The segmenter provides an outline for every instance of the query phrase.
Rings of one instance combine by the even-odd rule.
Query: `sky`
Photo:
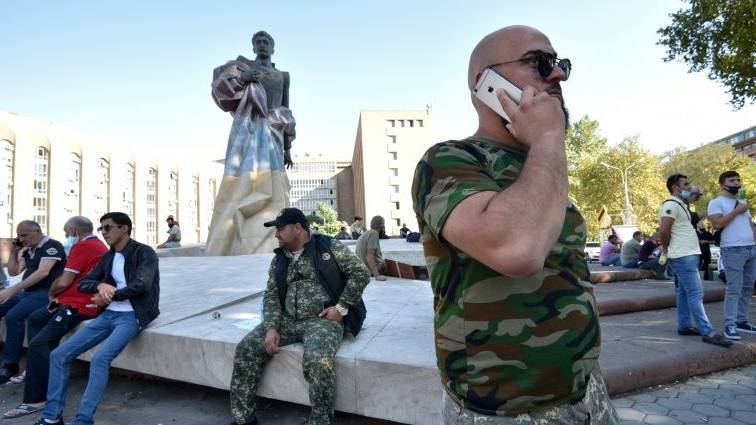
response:
[[[322,153],[350,159],[361,109],[431,109],[433,140],[461,138],[474,133],[477,123],[465,79],[470,51],[483,36],[503,26],[525,23],[546,33],[559,55],[572,60],[572,76],[562,86],[573,121],[586,114],[599,121],[601,132],[613,145],[634,134],[652,152],[661,153],[681,146],[691,148],[756,125],[756,107],[752,104],[734,112],[725,89],[702,73],[689,74],[684,63],[662,61],[665,51],[657,42],[656,30],[670,23],[669,14],[685,6],[678,0],[600,1],[392,1],[368,2],[304,1],[270,2],[248,1],[189,1],[73,2],[0,0],[3,28],[0,32],[0,109],[85,130],[139,150],[146,149],[217,159],[223,158],[232,116],[219,110],[209,96],[212,69],[239,55],[253,57],[250,39],[254,32],[265,29],[276,39],[273,60],[279,69],[291,72],[290,105],[298,125],[293,150],[294,155]]]

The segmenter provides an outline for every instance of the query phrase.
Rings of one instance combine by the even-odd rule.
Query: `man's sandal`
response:
[[[21,404],[17,407],[6,412],[3,416],[4,419],[12,419],[21,417],[41,411],[44,407],[44,403],[37,407],[27,404]]]

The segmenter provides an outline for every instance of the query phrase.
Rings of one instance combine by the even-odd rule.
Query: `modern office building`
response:
[[[347,160],[329,156],[304,154],[305,155],[295,155],[292,159],[295,165],[287,171],[291,187],[290,198],[290,205],[303,211],[306,215],[315,211],[316,203],[323,203],[337,211],[342,209],[339,203],[339,192],[345,189],[344,185],[338,185],[338,175],[351,164]],[[351,193],[351,186],[346,190]]]
[[[129,214],[133,222],[132,238],[153,245],[163,242],[167,236],[165,218],[171,214],[179,220],[182,231],[182,244],[189,244],[206,241],[215,198],[222,173],[222,165],[212,162],[192,164],[189,159],[176,155],[169,158],[150,157],[150,153],[139,153],[138,157],[126,147],[102,137],[64,126],[7,112],[0,111],[0,237],[15,237],[15,227],[20,221],[30,219],[39,223],[45,233],[61,241],[64,237],[63,226],[68,217],[82,214],[98,224],[99,217],[109,211],[121,211]]]
[[[364,217],[367,224],[374,215],[382,215],[386,221],[386,232],[390,235],[397,235],[402,224],[406,223],[412,229],[416,229],[417,223],[412,204],[411,186],[416,165],[423,153],[432,145],[431,134],[431,117],[429,109],[421,110],[362,110],[359,118],[351,168],[354,184],[354,197],[355,215]]]

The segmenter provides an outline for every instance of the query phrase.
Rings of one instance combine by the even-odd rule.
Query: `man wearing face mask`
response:
[[[756,276],[756,233],[752,223],[747,200],[737,196],[741,190],[741,183],[739,174],[734,171],[726,171],[719,176],[719,182],[721,189],[720,195],[709,202],[708,209],[709,220],[717,229],[721,230],[720,253],[727,277],[725,299],[725,336],[730,340],[741,340],[740,333],[756,334],[756,327],[748,323],[750,307],[750,302],[753,292],[753,283]]]
[[[691,221],[691,214],[685,202],[690,195],[690,184],[686,176],[682,174],[674,174],[667,179],[666,185],[671,196],[663,202],[660,208],[660,219],[659,236],[663,251],[668,256],[669,266],[675,276],[677,315],[677,331],[679,335],[701,335],[703,342],[723,347],[730,347],[732,343],[713,328],[706,314],[703,303],[703,288],[698,268],[701,254],[697,236]]]
[[[101,310],[91,299],[92,295],[80,291],[77,287],[78,282],[91,271],[107,250],[105,244],[93,235],[93,224],[87,217],[76,216],[69,219],[63,227],[67,238],[66,245],[70,251],[63,274],[51,286],[48,294],[53,303],[32,313],[28,319],[27,337],[29,344],[23,400],[21,404],[3,415],[4,419],[16,418],[36,412],[44,408],[47,391],[50,352],[58,346],[62,337],[83,321],[97,316]]]

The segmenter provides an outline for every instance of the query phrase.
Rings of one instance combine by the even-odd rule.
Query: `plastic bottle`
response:
[[[668,257],[666,252],[660,255],[658,261],[659,265],[664,265],[667,263]]]
[[[743,188],[741,188],[738,193],[738,202],[743,203],[748,202],[746,201],[747,197],[747,193],[745,189]]]

